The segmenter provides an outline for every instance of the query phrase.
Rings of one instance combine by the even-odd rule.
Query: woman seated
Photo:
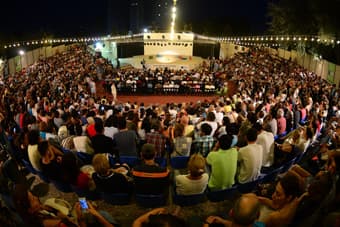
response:
[[[283,164],[288,161],[292,160],[294,158],[299,154],[304,153],[311,142],[311,141],[313,137],[313,131],[311,128],[307,127],[302,127],[297,129],[287,136],[283,143],[281,144],[276,144],[275,151],[275,166],[279,166]]]
[[[62,152],[52,145],[47,141],[43,141],[38,144],[38,150],[41,156],[40,164],[42,172],[50,179],[53,180],[60,180],[62,175],[60,171],[63,154]]]
[[[110,165],[106,154],[96,154],[93,159],[92,162],[95,171],[92,175],[92,177],[96,186],[97,191],[101,192],[110,193],[127,193],[131,194],[133,189],[133,184],[129,177],[126,175],[128,171],[128,166],[122,166],[114,169],[110,167]]]
[[[300,187],[299,183],[299,179],[294,175],[290,174],[285,174],[279,181],[276,186],[274,194],[272,196],[272,200],[264,197],[258,197],[259,201],[266,206],[261,209],[259,221],[263,222],[268,226],[285,226],[291,223],[291,221],[294,216],[299,203]]]
[[[177,194],[185,195],[198,194],[202,193],[204,192],[206,188],[208,183],[209,177],[207,173],[205,173],[205,168],[206,164],[205,160],[203,156],[199,154],[193,154],[190,158],[188,164],[188,168],[189,174],[185,175],[180,175],[176,176],[175,180],[176,182],[176,190]]]
[[[184,125],[180,124],[176,124],[174,128],[173,137],[174,137],[172,141],[173,143],[173,152],[171,155],[172,157],[179,156],[189,156],[192,142],[192,139],[193,138],[184,136]]]
[[[70,152],[66,152],[68,153],[65,153],[62,159],[61,167],[60,171],[63,175],[63,181],[66,183],[70,184],[76,188],[82,190],[94,190],[95,187],[94,187],[92,179],[90,174],[82,171],[80,167],[77,159],[74,153]]]
[[[46,227],[55,226],[77,226],[69,217],[54,209],[50,207],[44,205],[40,202],[39,198],[35,196],[30,192],[25,184],[16,184],[13,194],[13,200],[16,210],[22,219],[26,226],[42,226]]]

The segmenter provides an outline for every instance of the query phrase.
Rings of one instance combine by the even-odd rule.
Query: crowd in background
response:
[[[208,188],[213,191],[227,189],[236,184],[244,184],[257,180],[263,172],[274,170],[304,153],[316,142],[320,143],[320,161],[318,166],[308,169],[309,173],[303,174],[303,167],[297,166],[279,180],[271,199],[263,197],[249,197],[270,208],[272,212],[260,212],[259,220],[272,227],[303,220],[318,210],[308,210],[308,204],[321,204],[322,198],[317,198],[315,190],[325,195],[331,191],[333,182],[337,187],[338,170],[340,165],[336,151],[332,153],[328,150],[336,150],[339,143],[339,91],[335,86],[293,62],[270,54],[264,49],[252,49],[245,53],[239,53],[229,60],[208,59],[197,69],[191,71],[162,69],[116,69],[107,60],[90,55],[84,46],[73,46],[66,52],[41,60],[19,72],[2,79],[0,88],[1,100],[1,144],[11,146],[12,154],[20,163],[23,159],[52,181],[65,183],[82,190],[122,193],[122,192],[159,194],[168,189],[170,181],[174,181],[176,193],[185,195],[202,193]],[[178,89],[170,92],[188,92],[192,88],[200,93],[209,90],[221,92],[211,101],[180,103],[169,103],[162,105],[147,105],[131,102],[123,103],[119,102],[119,93],[123,88],[144,93],[157,91],[166,92],[169,87]],[[169,169],[157,163],[156,158],[170,159],[177,156],[190,156],[188,163],[189,174],[179,174],[169,181]],[[107,92],[111,92],[112,82],[116,86],[118,93],[117,99],[109,95],[99,95],[96,90],[98,86],[104,86]],[[120,162],[120,157],[137,157],[144,161],[134,166]],[[88,153],[92,158],[90,167],[77,158],[76,152]],[[28,209],[18,213],[29,222],[36,211]],[[315,179],[326,186],[321,189],[314,183],[307,187],[306,179]],[[238,89],[233,94],[225,88],[229,82],[236,84]],[[338,186],[334,197],[328,205],[333,208],[338,204]],[[222,219],[208,216],[207,222],[224,223]],[[46,225],[45,217],[40,216],[41,224]],[[35,198],[25,192],[24,199]],[[187,89],[187,84],[194,85]],[[109,160],[114,160],[114,166]],[[323,169],[328,171],[318,173]],[[96,217],[102,219],[93,211]]]

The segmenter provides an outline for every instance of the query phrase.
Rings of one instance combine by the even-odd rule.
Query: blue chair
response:
[[[237,192],[237,187],[233,187],[221,190],[213,191],[208,190],[207,193],[207,197],[209,201],[214,202],[218,202],[231,199]]]
[[[135,200],[137,204],[143,207],[151,208],[156,207],[160,207],[165,205],[166,203],[166,199],[164,194],[160,194],[156,195],[152,194],[137,194],[136,192],[135,196]]]
[[[175,157],[171,157],[170,162],[170,164],[173,169],[183,169],[187,168],[187,164],[189,160],[190,157],[188,156],[177,156]]]
[[[81,152],[76,152],[77,158],[81,160],[84,164],[90,164],[92,163],[93,155],[87,153]]]
[[[159,166],[164,167],[164,169],[167,165],[167,161],[166,158],[160,157],[156,157],[155,160],[155,162],[159,164]]]
[[[277,176],[277,175],[281,173],[283,169],[283,167],[281,167],[273,170],[269,173],[262,177],[260,181],[262,182],[260,183],[267,183],[275,181],[275,180]]]
[[[124,205],[129,204],[131,197],[128,193],[109,193],[101,192],[100,195],[103,200],[108,203],[114,205]]]
[[[284,133],[274,136],[274,139],[275,141],[287,135],[287,131],[282,132]]]
[[[206,197],[205,193],[189,195],[178,195],[176,191],[176,186],[174,186],[172,191],[173,195],[173,201],[176,205],[185,206],[189,206],[198,204],[204,201]]]
[[[248,182],[244,184],[238,184],[237,186],[237,190],[242,193],[249,193],[253,191],[260,181],[261,178],[250,182]]]
[[[119,159],[121,164],[125,163],[129,165],[131,167],[133,167],[139,164],[140,163],[140,159],[138,157],[134,156],[120,156],[120,158]]]
[[[24,159],[22,159],[22,162],[27,170],[33,174],[37,174],[37,172],[29,161],[27,161]]]
[[[289,170],[289,169],[295,162],[297,158],[296,156],[295,158],[294,158],[286,163],[282,166],[282,173],[283,173]]]

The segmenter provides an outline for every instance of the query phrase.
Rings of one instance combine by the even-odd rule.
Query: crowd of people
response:
[[[252,49],[245,53],[239,53],[227,60],[209,59],[197,69],[191,71],[160,69],[116,69],[107,60],[90,55],[85,46],[72,46],[66,52],[41,60],[21,71],[2,79],[0,88],[1,100],[1,133],[0,141],[20,166],[27,163],[39,174],[55,184],[70,185],[74,191],[84,190],[90,192],[140,194],[167,194],[170,185],[175,187],[176,194],[190,195],[225,189],[255,181],[265,173],[278,169],[288,162],[307,153],[313,145],[319,148],[311,158],[281,175],[271,194],[244,194],[237,200],[228,220],[215,216],[203,217],[205,226],[218,223],[227,226],[262,226],[280,226],[307,222],[311,216],[320,222],[320,213],[335,211],[339,202],[338,176],[340,167],[338,160],[340,103],[338,88],[293,62],[268,53],[264,48]],[[162,105],[146,105],[132,102],[122,103],[118,99],[122,88],[148,93],[162,89],[171,84],[179,89],[170,92],[178,92],[188,84],[195,84],[199,93],[208,89],[224,91],[211,101],[204,101],[184,103],[169,103]],[[43,226],[88,226],[83,219],[74,220],[54,214],[40,203],[30,192],[26,185],[26,180],[15,178],[14,206],[25,223],[39,224]],[[162,158],[168,160],[177,156],[189,156],[188,173],[172,176],[168,166],[158,163]],[[151,221],[150,216],[163,216],[163,222],[186,223],[161,210],[156,210],[137,219],[133,226],[140,226]],[[110,216],[101,214],[89,202],[90,212],[101,225],[106,226],[116,225]],[[104,86],[108,94],[115,86],[119,95],[99,95],[96,91],[97,86]],[[121,161],[125,157],[136,157],[141,161],[131,166]],[[234,94],[224,89],[228,82],[238,85]],[[78,153],[86,153],[91,159],[89,163],[79,158]],[[78,203],[78,217],[82,217]],[[157,217],[151,219],[163,223]]]

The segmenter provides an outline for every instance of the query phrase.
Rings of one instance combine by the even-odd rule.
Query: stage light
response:
[[[95,49],[98,50],[102,50],[103,48],[103,44],[99,42],[98,41],[95,45]]]
[[[21,55],[21,56],[25,54],[26,53],[22,50],[19,50],[19,55]]]

